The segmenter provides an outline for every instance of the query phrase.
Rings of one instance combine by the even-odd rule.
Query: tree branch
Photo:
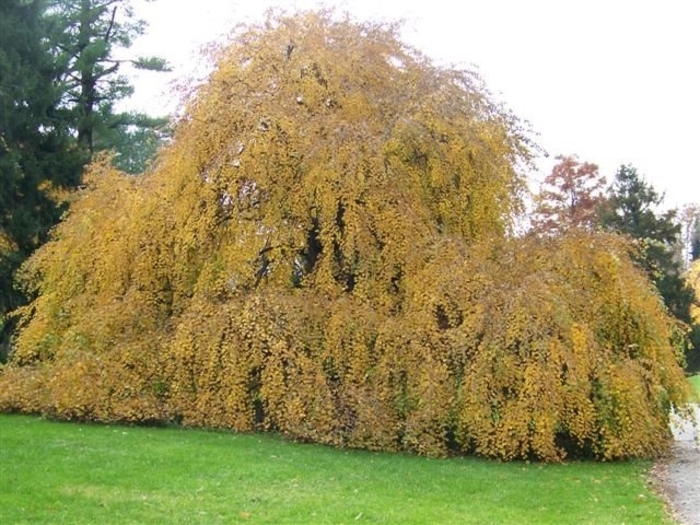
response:
[[[106,32],[104,38],[105,43],[109,43],[112,31],[115,25],[115,20],[118,7],[119,6],[114,6],[109,24]]]

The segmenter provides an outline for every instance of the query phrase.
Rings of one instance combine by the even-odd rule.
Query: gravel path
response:
[[[654,468],[652,473],[657,486],[666,499],[673,516],[681,523],[685,525],[700,525],[700,432],[698,428],[700,424],[700,405],[695,405],[694,409],[698,425],[676,420],[673,426],[675,441],[671,454],[667,459],[658,463]]]

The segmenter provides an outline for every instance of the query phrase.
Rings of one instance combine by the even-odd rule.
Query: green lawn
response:
[[[166,428],[140,428],[51,422],[28,416],[0,415],[0,523],[6,525],[24,523],[145,524],[149,523],[354,524],[370,523],[421,524],[669,524],[662,503],[649,489],[644,477],[651,463],[639,461],[609,464],[583,463],[552,465],[495,462],[470,458],[438,460],[403,455],[337,450],[322,446],[294,444],[269,435],[246,435]]]
[[[700,396],[700,373],[699,375],[695,375],[690,377],[689,378],[690,383],[693,385],[698,396]]]

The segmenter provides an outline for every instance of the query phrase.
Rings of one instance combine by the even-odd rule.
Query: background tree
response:
[[[57,66],[64,116],[74,126],[79,146],[85,149],[91,158],[93,152],[117,148],[117,161],[131,171],[137,171],[143,163],[129,158],[128,142],[123,140],[124,133],[131,139],[142,139],[149,145],[157,135],[156,130],[165,124],[164,119],[155,119],[142,115],[116,111],[115,104],[133,93],[133,87],[123,73],[126,66],[154,71],[168,71],[168,66],[164,59],[156,57],[118,58],[119,54],[131,46],[134,39],[145,32],[145,21],[136,18],[131,0],[50,0],[46,14],[49,30],[49,42]]]
[[[600,204],[605,182],[604,178],[599,174],[597,165],[587,162],[581,163],[573,156],[559,156],[551,174],[546,177],[536,201],[534,224],[539,231],[552,232],[562,232],[572,228],[592,229],[596,222],[597,209]]]
[[[700,256],[700,205],[696,204],[687,204],[681,210],[679,215],[681,230],[681,234],[679,237],[678,246],[680,253],[680,259],[684,269]]]
[[[700,371],[700,243],[700,205],[692,204],[684,207],[681,214],[684,237],[682,244],[685,250],[687,269],[683,276],[688,286],[694,293],[690,310],[691,317],[690,348],[686,355],[688,371]]]
[[[610,458],[659,455],[670,442],[669,412],[685,401],[688,391],[674,338],[677,324],[666,312],[644,275],[634,267],[622,237],[573,230],[564,236],[516,238],[511,232],[525,183],[518,167],[529,160],[529,147],[519,120],[493,100],[472,72],[440,68],[398,40],[396,26],[354,21],[325,12],[269,17],[260,25],[242,28],[228,48],[219,51],[216,71],[190,102],[173,144],[144,177],[127,177],[103,159],[91,165],[87,185],[50,241],[22,269],[23,282],[38,294],[25,309],[11,364],[0,371],[0,410],[38,411],[65,418],[150,422],[176,419],[187,425],[276,431],[294,438],[338,445],[429,454],[472,453],[496,457],[559,460],[568,454]]]
[[[151,162],[155,157],[159,149],[171,141],[173,128],[169,119],[162,117],[151,117],[143,114],[133,113],[125,113],[122,120],[114,123],[106,130],[103,142],[113,152],[112,163],[117,169],[133,175],[142,174],[149,167]]]
[[[618,232],[636,241],[638,250],[636,259],[659,291],[666,305],[674,316],[688,325],[692,324],[690,309],[695,294],[682,277],[681,262],[674,252],[681,235],[681,224],[676,220],[676,210],[659,212],[664,196],[659,194],[639,176],[635,168],[629,165],[624,165],[619,168],[614,181],[608,190],[605,206],[601,208],[599,218],[602,226],[609,230]],[[698,351],[690,348],[690,352]]]
[[[7,313],[23,303],[24,296],[13,284],[13,273],[31,252],[47,239],[48,231],[57,221],[64,208],[63,198],[67,190],[77,185],[83,157],[71,147],[72,137],[55,112],[60,93],[54,86],[55,65],[50,55],[42,45],[46,30],[43,17],[45,3],[41,1],[28,2],[17,0],[0,2],[0,350],[0,362],[4,359],[12,325],[6,317]]]
[[[690,337],[691,345],[691,351],[687,352],[687,369],[690,371],[700,371],[700,260],[696,259],[690,263],[688,270],[684,275],[687,284],[694,292],[693,302],[690,308],[690,312],[692,321]]]

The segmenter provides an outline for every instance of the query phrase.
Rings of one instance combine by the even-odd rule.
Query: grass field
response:
[[[649,490],[645,478],[649,462],[630,462],[609,464],[579,463],[552,465],[495,462],[470,458],[440,460],[401,455],[331,449],[327,447],[290,443],[271,435],[242,435],[170,428],[140,428],[52,422],[26,416],[0,415],[0,524],[13,524],[206,523],[311,524],[315,523],[478,524],[670,524],[660,500]]]

